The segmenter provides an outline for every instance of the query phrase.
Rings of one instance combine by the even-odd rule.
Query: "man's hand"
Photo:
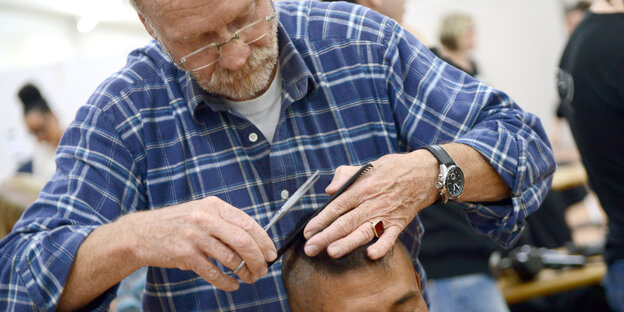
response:
[[[370,223],[371,220],[379,219],[383,221],[385,230],[377,242],[368,248],[368,256],[374,260],[381,258],[389,251],[404,228],[412,221],[419,211],[433,203],[439,196],[435,188],[439,166],[435,158],[427,150],[418,150],[408,154],[394,154],[385,156],[372,163],[374,167],[363,175],[346,191],[325,208],[319,215],[311,220],[303,232],[307,240],[305,251],[308,256],[314,256],[326,247],[330,257],[339,258],[373,239],[374,233]],[[342,184],[360,168],[343,165],[337,169],[334,178],[326,190],[330,195],[336,192]]]
[[[193,271],[217,288],[228,291],[238,290],[239,285],[235,278],[221,272],[211,259],[217,260],[230,269],[236,268],[241,261],[245,260],[246,266],[237,273],[245,283],[253,283],[267,273],[267,262],[276,259],[276,248],[267,234],[255,220],[242,211],[215,197],[208,198],[152,211],[138,213],[128,220],[128,225],[136,229],[137,249],[135,254],[139,262],[145,265]]]
[[[219,289],[230,291],[238,290],[239,284],[234,277],[224,274],[211,260],[217,260],[230,269],[234,268],[244,259],[247,265],[237,274],[245,283],[253,283],[267,273],[267,262],[276,259],[276,248],[267,234],[254,219],[240,210],[215,197],[209,197],[204,199],[164,208],[125,215],[114,222],[101,226],[89,234],[80,247],[58,305],[58,311],[73,311],[89,303],[133,272],[143,266],[150,266],[191,270]]]
[[[305,251],[308,256],[314,256],[326,247],[330,257],[339,258],[373,239],[374,232],[369,221],[381,219],[386,229],[377,242],[368,248],[368,256],[374,260],[381,258],[390,250],[398,236],[422,209],[434,203],[439,197],[439,192],[435,187],[440,168],[437,159],[428,150],[420,149],[407,154],[397,154],[387,155],[373,162],[374,167],[363,175],[346,191],[309,222],[303,232],[307,240]],[[509,198],[512,192],[489,162],[477,151],[463,144],[456,143],[442,145],[465,174],[465,187],[460,200],[470,202],[489,202]],[[340,167],[326,191],[331,195],[353,174],[357,171],[358,167]]]

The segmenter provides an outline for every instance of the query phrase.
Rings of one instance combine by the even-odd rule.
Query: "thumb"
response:
[[[332,180],[325,190],[328,195],[333,195],[343,184],[347,182],[347,180],[361,167],[351,166],[341,166],[336,169],[334,176]]]

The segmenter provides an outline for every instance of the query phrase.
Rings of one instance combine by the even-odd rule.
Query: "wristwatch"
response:
[[[440,145],[431,145],[423,147],[434,155],[440,164],[440,172],[438,176],[438,180],[435,187],[439,190],[442,202],[446,203],[450,200],[456,200],[462,194],[464,187],[464,178],[463,171],[456,164],[445,150]]]

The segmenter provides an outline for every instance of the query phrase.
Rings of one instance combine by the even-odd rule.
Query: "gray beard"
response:
[[[241,70],[233,71],[217,67],[213,71],[210,80],[206,80],[196,79],[201,88],[210,93],[220,95],[235,101],[247,100],[258,96],[260,92],[267,88],[271,82],[270,78],[277,63],[278,53],[277,36],[272,36],[273,40],[269,45],[253,48],[250,56]]]

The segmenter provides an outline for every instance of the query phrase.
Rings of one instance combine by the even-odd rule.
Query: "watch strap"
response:
[[[456,164],[455,163],[450,156],[441,146],[437,145],[429,145],[427,146],[423,147],[429,151],[436,157],[440,164],[442,164],[448,167],[449,167]]]

